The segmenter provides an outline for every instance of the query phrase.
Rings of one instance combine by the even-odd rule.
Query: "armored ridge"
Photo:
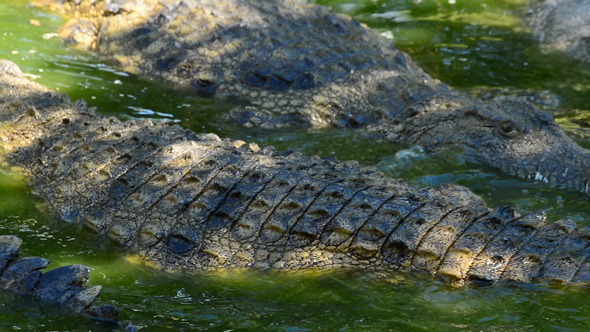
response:
[[[306,157],[299,154],[279,155],[270,149],[243,142],[222,140],[214,135],[197,135],[180,127],[99,117],[82,102],[71,104],[66,96],[55,94],[23,78],[14,64],[5,61],[0,63],[0,136],[10,164],[22,167],[28,175],[32,187],[64,220],[83,223],[89,228],[133,249],[154,265],[167,270],[195,271],[209,269],[351,269],[385,272],[395,270],[424,271],[458,284],[472,280],[492,282],[500,280],[532,281],[538,279],[556,280],[565,283],[587,283],[590,277],[590,234],[577,230],[574,221],[563,220],[547,225],[544,214],[536,213],[520,216],[507,206],[491,211],[481,199],[464,187],[450,185],[414,190],[399,180],[388,178],[372,169],[361,168],[354,163],[342,163]]]
[[[565,52],[574,58],[590,64],[590,0],[547,0],[545,1],[531,1],[530,7],[527,13],[527,20],[531,28],[533,35],[549,50]]]
[[[197,94],[228,96],[245,102],[245,106],[232,110],[230,118],[247,126],[275,128],[291,125],[358,127],[373,132],[376,137],[409,146],[420,145],[430,152],[453,147],[464,149],[481,160],[510,174],[587,192],[590,178],[590,154],[566,136],[550,115],[527,103],[515,102],[498,103],[481,101],[451,88],[426,74],[405,54],[394,47],[392,43],[349,17],[334,13],[328,8],[298,0],[281,1],[229,0],[101,0],[97,1],[37,0],[43,4],[58,3],[59,10],[76,16],[61,32],[64,39],[81,47],[93,50],[116,63],[126,71],[158,78]]]
[[[0,289],[24,295],[29,295],[44,304],[59,305],[68,310],[79,313],[91,318],[116,324],[118,320],[118,309],[111,305],[91,306],[101,291],[101,286],[86,287],[85,283],[89,280],[89,268],[82,265],[73,265],[61,267],[44,273],[40,272],[48,266],[50,260],[40,257],[18,258],[22,240],[18,237],[6,235],[0,235]],[[135,331],[134,327],[128,324],[123,324],[127,331]]]

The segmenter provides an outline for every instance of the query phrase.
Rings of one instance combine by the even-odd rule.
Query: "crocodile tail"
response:
[[[0,288],[18,294],[30,296],[41,304],[58,305],[66,310],[79,313],[92,319],[112,324],[118,324],[118,309],[111,305],[105,305],[93,306],[94,302],[102,290],[101,286],[86,287],[86,283],[89,278],[89,268],[83,265],[70,265],[57,268],[46,272],[41,272],[49,265],[49,260],[41,257],[18,258],[22,240],[16,236],[8,235],[0,235]],[[129,329],[133,332],[133,327],[126,325]]]

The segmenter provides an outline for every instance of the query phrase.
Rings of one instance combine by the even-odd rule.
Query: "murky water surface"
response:
[[[454,289],[429,276],[400,274],[384,278],[346,273],[327,274],[253,273],[203,274],[192,276],[166,274],[135,263],[130,255],[102,238],[53,218],[29,192],[20,178],[4,168],[0,173],[0,232],[18,235],[25,240],[23,255],[42,255],[50,258],[54,267],[78,262],[92,267],[92,283],[105,285],[100,302],[120,306],[123,317],[150,331],[409,331],[413,330],[522,331],[552,330],[567,331],[590,329],[589,289],[535,285],[502,285],[495,287]],[[581,194],[526,182],[502,174],[459,153],[429,155],[373,141],[359,132],[343,130],[301,130],[277,133],[252,132],[226,124],[218,116],[232,106],[223,101],[193,98],[163,87],[147,79],[135,77],[119,71],[97,57],[66,50],[54,34],[64,19],[30,6],[23,0],[2,0],[0,4],[0,57],[15,61],[33,80],[99,107],[100,112],[126,118],[151,118],[178,123],[197,132],[215,132],[222,136],[274,145],[281,150],[299,150],[307,154],[332,155],[344,160],[355,159],[366,165],[376,165],[388,174],[405,178],[416,187],[453,181],[468,186],[486,199],[491,206],[509,204],[521,211],[545,210],[553,220],[567,216],[589,226],[588,198]],[[396,43],[434,76],[458,88],[472,90],[488,87],[547,89],[561,96],[563,108],[555,110],[556,119],[583,145],[589,148],[590,106],[590,69],[560,56],[541,53],[517,19],[524,11],[525,0],[483,1],[324,0],[319,2],[356,17]],[[23,309],[23,299],[0,293],[0,330],[71,331],[102,330],[100,326],[78,317],[60,315],[50,308]]]

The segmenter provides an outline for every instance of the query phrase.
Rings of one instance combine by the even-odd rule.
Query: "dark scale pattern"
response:
[[[291,229],[291,242],[297,245],[309,245],[325,230],[328,224],[339,212],[359,191],[363,190],[363,188],[354,189],[338,184],[329,184],[316,198],[307,210],[306,214],[301,216],[298,221]]]
[[[279,204],[289,192],[290,189],[301,180],[301,177],[293,177],[292,175],[279,171],[266,185],[263,191],[252,197],[251,202],[246,206],[239,219],[235,221],[234,227],[232,229],[232,233],[238,241],[251,242],[257,237],[264,222],[272,212],[273,207],[278,206]]]
[[[437,202],[431,203],[429,202],[414,211],[403,219],[388,237],[382,251],[384,256],[387,261],[394,265],[407,268],[409,267],[416,252],[417,247],[420,243],[423,236],[443,218],[456,207],[447,207]]]
[[[351,268],[371,271],[416,270],[441,275],[451,282],[548,279],[568,283],[587,283],[590,273],[590,233],[577,229],[574,222],[566,220],[547,225],[544,214],[536,213],[520,216],[507,206],[491,212],[483,201],[463,186],[445,185],[414,190],[399,180],[389,178],[371,168],[362,168],[355,162],[339,162],[293,153],[283,155],[240,141],[223,140],[214,135],[196,135],[177,126],[155,125],[147,121],[122,122],[97,116],[82,103],[74,104],[19,76],[0,73],[0,131],[8,163],[24,168],[36,193],[46,200],[63,219],[82,223],[137,252],[154,265],[169,270],[225,269],[243,267],[257,269]],[[29,290],[38,274],[30,274],[18,287]],[[44,265],[43,261],[27,261],[26,266]]]
[[[206,158],[189,169],[175,186],[170,189],[153,207],[145,212],[150,213],[150,217],[146,218],[140,230],[139,237],[141,247],[151,247],[158,244],[167,243],[171,243],[180,244],[183,239],[189,240],[193,239],[194,243],[198,242],[198,237],[190,229],[191,225],[186,224],[187,219],[196,222],[203,222],[196,219],[196,214],[200,211],[208,207],[197,200],[198,196],[205,192],[205,188],[209,185],[214,177],[218,175],[219,171],[227,165],[227,162],[219,164],[213,159]],[[191,247],[185,246],[182,252],[188,251]],[[177,246],[171,248],[175,251],[182,250]]]
[[[277,170],[272,170],[271,173],[267,173],[260,169],[253,169],[243,176],[240,182],[238,182],[226,196],[224,200],[215,208],[215,212],[210,215],[207,221],[207,228],[212,231],[216,231],[217,229],[230,227],[235,229],[238,225],[241,216],[250,203],[266,186],[278,172]],[[249,227],[244,224],[240,227],[244,229],[244,233],[249,233],[245,230]],[[235,235],[240,234],[238,229]]]
[[[49,260],[39,257],[19,258],[19,253],[22,242],[20,238],[9,235],[0,235],[0,289],[31,297],[42,306],[52,306],[68,312],[76,312],[93,319],[117,324],[118,316],[118,309],[111,305],[91,306],[102,290],[101,286],[86,287],[86,283],[89,278],[90,269],[82,265],[72,265],[64,266],[48,271],[43,271],[49,266]],[[127,323],[119,325],[127,331],[136,331],[135,327]]]
[[[570,236],[559,242],[549,254],[544,261],[541,271],[542,275],[549,279],[567,283],[572,281],[577,282],[588,283],[587,266],[584,274],[577,274],[586,262],[587,265],[587,258],[590,253],[588,243],[590,239],[587,231],[581,234],[573,232]]]
[[[537,230],[538,226],[545,223],[545,218],[544,214],[536,214],[522,216],[508,224],[499,232],[493,240],[487,243],[485,247],[474,260],[470,268],[469,277],[474,279],[489,280],[494,280],[499,279],[513,255],[518,251],[521,246],[531,239]]]
[[[60,4],[60,10],[68,12],[75,11],[81,18],[68,24],[62,35],[67,41],[83,40],[74,36],[86,30],[80,28],[91,24],[96,27],[86,39],[93,42],[79,46],[85,48],[89,47],[114,60],[130,72],[159,77],[202,95],[225,95],[248,101],[256,110],[252,115],[242,112],[235,116],[248,124],[266,127],[283,126],[295,122],[303,122],[314,125],[356,126],[343,119],[356,118],[369,106],[357,96],[372,88],[373,82],[381,80],[380,73],[387,72],[420,86],[437,86],[441,84],[427,76],[387,40],[376,35],[361,24],[344,15],[334,13],[327,8],[308,4],[300,0],[280,1],[228,1],[192,0],[178,1],[166,0],[157,5],[124,3],[117,15],[100,9],[104,7],[104,1],[68,1]],[[329,105],[348,106],[329,109],[336,114],[324,114]],[[350,85],[344,89],[334,89],[332,85],[342,86],[346,81]],[[393,95],[401,87],[395,86],[387,92]],[[263,113],[271,115],[267,118],[258,116]],[[313,101],[316,95],[323,101]]]
[[[379,208],[395,193],[387,188],[379,187],[371,187],[362,190],[352,197],[335,216],[323,229],[321,235],[321,242],[327,246],[332,247],[338,247],[340,251],[350,246],[351,243],[355,241],[356,235],[365,225],[369,220],[369,218],[374,217]]]
[[[312,178],[302,178],[293,186],[289,188],[285,188],[287,192],[280,201],[275,204],[270,213],[262,222],[257,240],[264,244],[274,244],[278,241],[284,238],[292,227],[292,223],[298,220],[307,209],[308,205],[312,203],[321,187],[321,182],[319,183]]]
[[[153,77],[194,94],[227,96],[237,101],[238,106],[224,116],[246,127],[278,128],[292,125],[299,126],[364,128],[377,137],[406,146],[420,145],[428,151],[444,150],[450,147],[467,150],[480,160],[515,176],[547,182],[586,192],[590,191],[590,154],[569,138],[550,116],[518,97],[483,101],[453,89],[426,74],[407,55],[395,48],[392,42],[349,17],[303,0],[158,0],[118,0],[115,11],[107,0],[42,0],[76,17],[67,24],[61,35],[67,41],[77,42],[79,47],[93,50],[115,63],[124,71]]]
[[[547,256],[559,246],[559,242],[564,240],[564,237],[571,233],[575,228],[575,223],[570,220],[560,220],[546,227],[540,228],[537,232],[536,236],[530,239],[509,261],[503,272],[503,277],[508,279],[520,281],[530,281],[530,276],[535,275],[540,273],[543,266],[547,260]],[[521,272],[528,269],[533,273],[527,274]]]
[[[460,237],[463,231],[477,219],[488,213],[486,206],[471,206],[468,208],[461,208],[453,211],[444,216],[439,223],[432,227],[427,232],[422,238],[417,246],[415,256],[412,263],[415,268],[427,271],[436,270],[445,256],[450,245]]]

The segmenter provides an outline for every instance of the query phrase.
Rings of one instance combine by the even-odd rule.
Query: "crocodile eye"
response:
[[[508,120],[504,120],[499,123],[497,127],[500,133],[505,136],[510,137],[512,137],[518,135],[519,133],[513,121]]]

